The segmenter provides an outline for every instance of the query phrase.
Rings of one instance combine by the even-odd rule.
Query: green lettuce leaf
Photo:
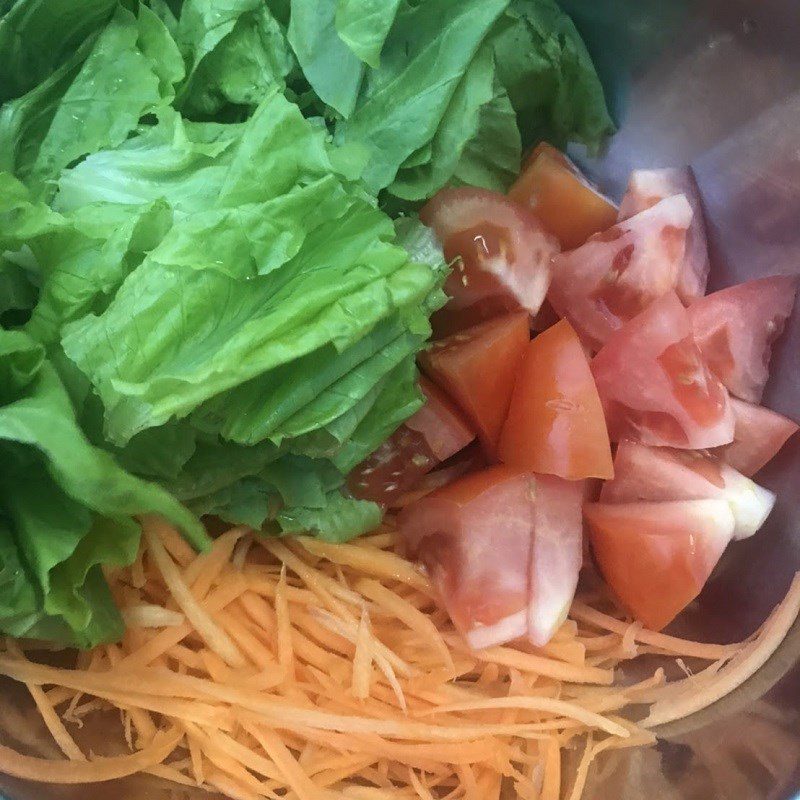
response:
[[[377,504],[348,497],[337,491],[329,493],[326,497],[326,505],[321,508],[308,508],[298,507],[281,510],[276,519],[283,533],[309,533],[327,541],[336,542],[346,541],[373,530],[380,522],[384,512]]]
[[[336,184],[329,179],[266,203],[236,210],[236,215],[216,215],[179,223],[128,277],[103,314],[86,316],[66,326],[62,344],[68,356],[89,376],[106,409],[106,432],[110,441],[123,445],[137,432],[186,415],[205,400],[329,343],[340,351],[362,338],[383,318],[399,308],[421,301],[439,279],[428,266],[409,263],[407,253],[389,242],[394,231],[389,220],[362,200],[348,200]],[[196,241],[207,243],[200,260],[196,251]],[[281,216],[288,207],[297,211],[296,215]]]
[[[335,25],[338,35],[358,58],[376,70],[380,65],[380,54],[399,7],[401,0],[338,0],[335,15]]]
[[[451,99],[425,154],[427,158],[419,163],[404,164],[389,189],[394,195],[407,200],[425,200],[452,179],[468,147],[470,152],[487,150],[497,159],[505,173],[518,174],[521,155],[521,144],[513,108],[509,115],[493,114],[490,121],[485,110],[497,98],[493,49],[489,44],[484,44],[470,64]],[[514,148],[510,154],[505,146],[496,152],[496,142],[487,137],[492,134],[498,136],[502,144],[512,140]],[[483,187],[486,180],[475,183]]]
[[[383,443],[402,423],[416,412],[423,404],[422,394],[417,386],[417,372],[414,358],[408,358],[396,367],[388,377],[378,397],[370,410],[338,453],[330,460],[344,474],[348,473]]]
[[[112,14],[117,4],[116,0],[16,0],[4,14],[0,9],[0,83],[0,102],[23,95],[43,81],[72,56],[82,43],[97,32]]]
[[[65,213],[89,204],[104,203],[136,204],[164,199],[178,212],[186,215],[218,208],[229,208],[280,197],[298,184],[307,184],[335,173],[347,182],[357,178],[363,163],[363,153],[359,149],[335,150],[331,146],[324,128],[303,118],[301,111],[276,89],[271,89],[247,122],[242,124],[188,123],[175,114],[164,115],[158,124],[114,149],[96,153],[62,174],[54,206]]]
[[[66,62],[39,84],[17,99],[0,105],[0,170],[23,177],[30,175],[41,145],[65,94],[92,48],[93,40],[87,39],[77,49]]]
[[[0,172],[0,251],[16,251],[25,246],[63,230],[67,225],[65,220],[44,203],[33,201],[28,188],[8,172]]]
[[[119,205],[88,206],[74,213],[58,231],[30,242],[30,247],[45,274],[38,303],[26,328],[31,335],[47,345],[57,341],[63,325],[88,312],[100,312],[107,304],[124,279],[163,238],[172,223],[172,212],[163,201],[156,201],[148,205],[130,207]]]
[[[256,530],[260,530],[267,520],[273,520],[279,512],[281,505],[281,500],[275,488],[260,478],[256,477],[246,477],[214,493],[193,501],[188,505],[199,515],[207,515],[217,517],[233,525],[246,525]]]
[[[570,141],[580,141],[595,150],[615,128],[608,112],[603,90],[591,59],[571,19],[563,13],[554,0],[513,0],[493,41],[499,79],[505,88],[516,111],[525,144],[545,139],[562,148]]]
[[[308,82],[322,101],[333,108],[346,119],[351,115],[355,107],[364,72],[364,66],[359,58],[340,37],[336,27],[337,8],[338,0],[291,0],[291,15],[288,31],[289,41]]]
[[[146,6],[139,6],[138,18],[121,6],[93,43],[89,39],[73,58],[29,94],[7,105],[0,120],[0,143],[11,149],[2,166],[13,171],[37,190],[42,190],[47,182],[57,177],[61,170],[77,159],[108,146],[117,146],[134,130],[142,117],[169,103],[174,95],[173,83],[183,76],[183,65],[177,47],[162,22]]]
[[[516,114],[506,91],[495,76],[492,99],[481,107],[475,135],[466,143],[452,177],[452,183],[481,187],[504,193],[519,175],[522,147],[520,132],[516,122]]]
[[[37,375],[31,376],[30,362],[40,357],[41,348],[22,332],[0,331],[0,354],[12,364],[16,382],[19,397],[5,402],[0,409],[0,440],[36,450],[46,459],[47,471],[69,497],[101,514],[111,516],[129,516],[147,512],[160,513],[180,527],[199,546],[206,542],[201,526],[172,497],[156,486],[137,479],[122,470],[110,456],[89,443],[77,423],[70,400],[55,370],[48,361],[40,361]],[[19,366],[21,357],[26,367],[21,372]]]
[[[120,637],[122,626],[98,566],[130,564],[138,548],[139,526],[132,517],[146,513],[158,513],[175,523],[195,545],[206,546],[206,535],[196,519],[167,492],[124,471],[109,454],[91,445],[78,425],[69,398],[53,366],[44,358],[44,349],[25,333],[0,330],[0,541],[1,574],[8,580],[8,569],[18,569],[18,576],[9,589],[19,597],[19,607],[8,619],[0,608],[0,629],[20,636],[20,607],[32,636],[41,622],[58,641],[85,647]],[[15,558],[10,553],[8,531],[18,550]]]
[[[216,114],[228,104],[256,106],[271,88],[284,86],[286,78],[296,65],[282,28],[264,3],[251,0],[231,3],[218,0],[189,0],[183,7],[176,31],[176,37],[190,64],[190,74],[179,92],[178,106],[185,115],[206,117]]]
[[[0,258],[0,324],[4,327],[12,327],[11,319],[24,319],[23,312],[28,312],[35,306],[38,296],[38,289],[34,277],[28,269],[14,260],[7,254],[2,254]]]
[[[343,142],[362,141],[370,150],[370,160],[365,173],[365,181],[370,190],[376,192],[392,183],[400,167],[409,156],[433,139],[442,121],[452,97],[484,40],[508,4],[508,0],[431,0],[415,6],[402,6],[383,48],[380,68],[369,72],[352,116],[337,123],[337,138]]]
[[[86,206],[104,203],[130,206],[164,200],[177,212],[186,214],[207,209],[215,203],[241,137],[241,127],[237,125],[221,125],[217,123],[187,123],[174,113],[163,113],[158,123],[124,142],[116,149],[99,151],[62,173],[58,183],[58,192],[53,202],[54,208],[66,214]]]

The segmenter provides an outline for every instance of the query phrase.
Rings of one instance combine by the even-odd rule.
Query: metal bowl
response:
[[[578,158],[608,194],[620,197],[631,168],[692,163],[701,189],[709,228],[713,267],[711,289],[778,272],[800,272],[800,5],[797,0],[697,0],[690,5],[676,0],[562,0],[582,31],[601,72],[621,129],[600,159]],[[619,752],[598,763],[587,787],[587,800],[787,800],[800,795],[800,623],[766,665],[735,692],[704,711],[659,730],[660,741],[654,748]],[[738,641],[753,632],[786,591],[800,561],[800,436],[758,478],[780,497],[767,526],[753,539],[732,545],[697,603],[676,623],[679,634],[717,642]],[[796,312],[774,353],[774,374],[764,404],[795,418],[800,417],[800,314]],[[0,729],[33,752],[48,755],[48,737],[17,689],[1,684]],[[177,796],[152,779],[136,778],[91,788],[92,798],[152,800]],[[85,787],[32,786],[0,776],[0,790],[16,800],[86,797]],[[79,737],[100,753],[108,748],[97,728]]]
[[[800,272],[800,5],[794,0],[699,0],[691,4],[650,0],[569,0],[564,3],[580,27],[602,73],[621,128],[600,159],[582,159],[591,176],[613,196],[620,197],[632,168],[691,164],[698,179],[709,229],[712,263],[711,290],[760,276]],[[780,800],[800,797],[800,622],[767,664],[733,694],[698,714],[659,730],[660,744],[648,750],[624,752],[598,765],[586,796],[591,800],[658,798],[662,800]],[[779,495],[778,504],[767,525],[755,538],[731,546],[698,601],[677,623],[680,634],[709,641],[732,642],[751,634],[785,593],[800,561],[800,443],[797,437],[758,479]],[[774,352],[773,375],[764,398],[764,404],[796,419],[800,417],[800,314],[796,311]]]

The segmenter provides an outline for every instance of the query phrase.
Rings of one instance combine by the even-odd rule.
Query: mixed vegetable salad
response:
[[[443,382],[453,356],[472,358],[468,342],[431,350],[424,358],[433,381],[417,387],[416,357],[432,334],[429,319],[463,277],[447,268],[459,247],[441,244],[416,215],[421,204],[447,185],[503,192],[517,179],[524,150],[541,140],[597,147],[613,129],[593,65],[570,19],[548,0],[0,0],[0,632],[86,646],[119,638],[124,628],[100,569],[132,562],[140,540],[139,514],[156,513],[173,522],[200,549],[209,541],[199,517],[209,515],[274,533],[308,531],[331,540],[356,536],[377,524],[383,508],[359,488],[352,470],[393,435],[426,442],[432,467],[478,433],[487,453],[495,452],[519,354],[528,346],[528,314],[536,311],[550,282],[541,265],[556,251],[555,240],[535,227],[506,225],[508,214],[528,220],[531,213],[496,194],[479,196],[468,222],[507,226],[531,263],[514,262],[517,316],[488,324],[497,348],[480,395],[472,396],[460,372]],[[440,196],[421,217],[441,233],[451,212],[458,228],[475,194]],[[462,327],[458,315],[476,304],[466,301],[438,313],[435,325]],[[566,214],[555,232],[570,248],[580,244],[582,233]],[[452,419],[444,440],[426,435],[425,420]],[[609,205],[595,200],[594,214],[611,224]],[[507,246],[491,229],[486,247]],[[518,182],[510,195],[529,191]]]

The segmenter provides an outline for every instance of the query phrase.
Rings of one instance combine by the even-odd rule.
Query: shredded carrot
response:
[[[275,610],[277,621],[277,639],[276,643],[279,663],[287,680],[294,677],[294,671],[295,661],[292,632],[292,626],[288,602],[286,598],[286,572],[284,567],[281,571],[280,578],[275,595]]]
[[[123,777],[137,773],[162,763],[174,750],[182,737],[182,733],[175,728],[167,733],[159,734],[152,744],[132,754],[114,757],[98,758],[91,761],[59,761],[22,755],[7,747],[0,745],[0,772],[14,777],[37,782],[64,784],[83,784],[101,782]]]
[[[366,609],[363,609],[357,632],[355,653],[353,663],[351,691],[356,699],[365,700],[370,696],[370,686],[372,675],[372,655],[371,638],[369,628],[369,619]]]
[[[775,609],[753,640],[741,649],[727,664],[714,671],[704,671],[662,688],[661,697],[657,697],[642,725],[650,728],[680,719],[705,708],[731,692],[754,674],[776,650],[800,614],[800,572],[795,577],[786,596]]]
[[[0,747],[0,771],[20,777],[59,783],[93,782],[139,772],[182,786],[220,792],[234,800],[333,800],[499,800],[504,780],[511,781],[520,800],[579,800],[594,760],[604,751],[653,742],[650,727],[702,708],[746,679],[773,651],[800,611],[800,575],[777,610],[748,642],[732,645],[702,644],[644,630],[599,595],[577,599],[569,616],[546,647],[508,646],[472,651],[437,604],[427,578],[416,566],[393,551],[395,537],[390,526],[352,543],[337,545],[306,538],[284,541],[259,539],[241,528],[226,532],[202,555],[193,554],[174,528],[157,518],[143,520],[145,536],[133,566],[113,571],[112,592],[130,626],[121,643],[96,648],[67,669],[38,664],[25,657],[25,644],[9,643],[0,655],[0,674],[27,685],[58,749],[71,760],[34,759]],[[86,761],[69,730],[110,709],[119,713],[119,744],[132,750],[127,756]],[[632,686],[618,683],[615,668],[624,660],[649,651],[692,660],[695,675],[669,682],[662,668]],[[649,704],[650,715],[639,725],[624,718],[626,707]],[[568,775],[565,748],[575,749],[576,770]]]
[[[225,660],[230,666],[241,666],[245,663],[243,656],[232,640],[221,630],[199,605],[183,580],[177,567],[168,554],[160,537],[164,525],[148,517],[143,521],[143,532],[148,545],[149,551],[173,597],[199,635],[203,638],[207,645]]]

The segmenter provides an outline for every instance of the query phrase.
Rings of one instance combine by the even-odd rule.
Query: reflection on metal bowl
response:
[[[620,131],[601,158],[583,160],[593,177],[612,194],[620,195],[631,168],[691,163],[699,182],[710,235],[713,289],[763,275],[800,272],[800,48],[800,15],[793,0],[742,1],[706,0],[690,4],[644,2],[571,0],[565,4],[574,15],[593,49],[613,41],[615,59],[600,55],[611,93],[625,103]],[[790,800],[800,794],[800,623],[796,625],[772,659],[736,692],[702,712],[658,731],[663,740],[651,750],[622,751],[598,765],[586,795],[593,800],[657,797],[661,800]],[[681,635],[713,641],[734,641],[752,632],[784,593],[800,563],[800,444],[796,441],[760,476],[763,483],[779,495],[779,504],[760,538],[730,549],[696,604],[675,624]],[[796,417],[800,408],[800,320],[796,313],[774,355],[774,372],[765,397],[766,405]],[[609,27],[624,34],[606,35]]]

